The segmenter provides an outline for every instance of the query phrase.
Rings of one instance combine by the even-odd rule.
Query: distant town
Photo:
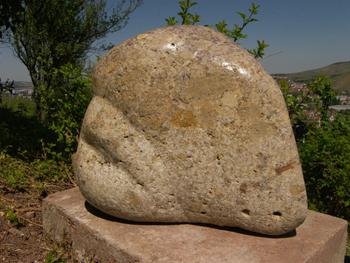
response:
[[[288,79],[288,77],[284,76],[279,76],[275,75],[273,79],[279,80],[283,79],[287,81],[290,87],[290,90],[292,94],[297,94],[306,91],[307,87],[307,84],[303,82],[299,82]],[[350,110],[350,96],[345,94],[341,94],[336,96],[337,99],[339,103],[339,105],[333,105],[329,107],[331,109],[337,111]]]
[[[12,95],[15,96],[21,96],[30,98],[33,92],[33,86],[31,82],[25,82],[19,81],[21,82],[14,82],[14,87]]]

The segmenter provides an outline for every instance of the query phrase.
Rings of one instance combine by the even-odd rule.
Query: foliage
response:
[[[13,189],[19,191],[40,185],[40,183],[55,182],[69,182],[71,179],[72,170],[71,166],[65,163],[52,160],[47,160],[37,159],[32,161],[30,160],[22,160],[18,158],[10,156],[9,154],[4,151],[0,152],[0,182]]]
[[[30,118],[35,117],[35,105],[33,101],[29,98],[22,96],[9,96],[7,95],[2,98],[2,102],[0,105],[3,111],[11,111],[16,114],[19,115],[23,116],[23,118]],[[2,116],[1,114],[0,112],[0,116]]]
[[[304,141],[299,144],[300,153],[306,184],[308,191],[308,196],[310,204],[320,211],[344,218],[350,220],[350,126],[350,113],[346,114],[338,114],[333,121],[324,121],[322,126],[317,129],[309,129]]]
[[[314,98],[308,88],[302,90],[298,92],[292,92],[290,85],[287,81],[282,79],[278,81],[285,100],[293,129],[294,135],[297,141],[302,140],[307,132],[308,128],[312,127],[317,126],[318,122],[318,112],[312,107]]]
[[[336,104],[337,104],[336,94],[332,88],[330,79],[326,77],[322,77],[318,77],[314,80],[308,85],[309,89],[316,95],[317,95],[319,99],[317,102],[316,106],[318,111],[320,111],[322,121],[328,121],[329,117],[329,106]]]
[[[50,250],[47,254],[45,259],[45,263],[64,263],[67,261],[62,257],[62,253],[59,253],[57,250],[53,249],[54,250]]]
[[[0,174],[0,179],[5,182],[8,186],[16,190],[20,190],[24,188],[27,182],[27,167],[23,165],[21,160],[13,158],[12,158],[4,153],[6,152],[1,152],[0,155],[0,165],[1,169]]]
[[[18,217],[14,209],[13,208],[9,208],[5,213],[5,218],[13,225],[17,228],[24,226],[24,222]]]
[[[24,0],[22,7],[18,13],[19,20],[9,20],[7,25],[11,31],[9,39],[15,52],[27,68],[34,86],[33,95],[37,118],[47,131],[40,144],[43,148],[44,158],[53,158],[57,160],[69,160],[71,154],[75,149],[81,122],[90,97],[90,80],[83,72],[88,52],[92,49],[95,42],[109,33],[119,30],[124,27],[128,19],[129,14],[138,7],[142,0],[122,0],[114,3],[114,9],[107,12],[105,0],[72,0],[68,1],[54,0],[50,1],[30,0]],[[13,137],[4,126],[2,130],[8,137]]]
[[[38,118],[43,121],[46,115],[44,110],[48,105],[43,104],[46,100],[45,96],[50,93],[51,88],[55,86],[54,77],[49,73],[53,70],[59,70],[66,65],[71,64],[77,67],[82,67],[85,63],[87,53],[93,48],[93,44],[110,32],[114,32],[124,27],[127,21],[129,15],[141,2],[141,0],[125,0],[119,1],[114,4],[114,8],[111,12],[107,12],[105,0],[93,1],[95,0],[54,0],[50,1],[32,0],[24,0],[23,10],[19,13],[20,19],[12,22],[9,26],[11,32],[10,41],[15,52],[27,68],[34,86],[33,97],[36,104]]]
[[[241,12],[236,12],[241,18],[243,23],[239,24],[234,24],[233,28],[229,30],[227,22],[223,20],[217,23],[215,26],[218,31],[233,39],[234,42],[238,42],[239,40],[247,38],[247,34],[242,33],[248,25],[258,21],[256,17],[259,9],[259,5],[252,3],[248,11],[250,13],[246,14]],[[194,25],[200,22],[200,16],[197,14],[192,14],[189,9],[198,4],[197,2],[190,0],[180,0],[179,2],[180,12],[178,12],[179,17],[180,15],[182,25]],[[248,53],[249,52],[256,58],[261,58],[265,55],[264,52],[268,45],[263,41],[257,40],[258,47],[254,49],[248,49]],[[175,17],[171,16],[166,19],[166,21],[168,26],[172,26],[178,24],[178,21]]]
[[[21,0],[1,0],[0,3],[0,40],[2,39],[4,31],[6,31],[9,27],[11,23],[17,22],[19,13],[22,9],[22,5],[23,1]]]
[[[57,160],[68,160],[70,156],[75,150],[77,143],[80,128],[84,115],[86,109],[91,98],[91,82],[88,76],[85,76],[80,68],[76,67],[71,64],[67,64],[58,69],[54,68],[47,74],[50,74],[52,79],[52,87],[49,89],[44,86],[40,87],[43,95],[42,100],[46,100],[42,104],[46,106],[44,109],[47,115],[47,124],[48,128],[55,136],[54,141],[46,145],[45,146],[46,153]]]
[[[7,108],[0,108],[0,182],[17,191],[21,191],[41,182],[54,182],[71,181],[70,177],[72,173],[70,165],[61,161],[57,160],[48,159],[48,155],[45,148],[42,146],[42,142],[52,143],[56,141],[56,135],[46,127],[44,126],[35,118],[33,110],[33,102],[27,99],[19,97],[7,97],[2,106]],[[26,109],[31,108],[31,113],[26,110],[16,111],[19,100],[24,103]]]
[[[296,139],[299,140],[303,138],[308,129],[313,129],[317,126],[322,125],[323,122],[329,122],[330,114],[329,106],[332,105],[337,104],[336,94],[332,88],[330,79],[326,77],[318,77],[310,82],[303,88],[299,91],[292,91],[292,89],[287,81],[283,79],[278,81],[285,99],[291,121]]]
[[[181,22],[182,25],[195,25],[195,24],[200,22],[200,16],[197,14],[193,14],[189,12],[189,9],[194,6],[197,5],[197,2],[189,0],[180,0],[179,2],[179,6],[181,10],[181,11],[177,13],[181,18],[182,19]],[[175,25],[178,23],[177,19],[174,17],[168,17],[166,20],[168,26]]]
[[[344,218],[350,220],[350,164],[348,160],[350,159],[350,113],[341,113],[331,112],[329,106],[337,102],[335,95],[328,78],[323,77],[319,77],[309,83],[301,90],[293,91],[289,83],[284,80],[279,81],[281,89],[286,101],[298,147],[303,169],[304,177],[306,184],[310,208]]]

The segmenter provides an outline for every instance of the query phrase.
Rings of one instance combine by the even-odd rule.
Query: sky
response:
[[[239,43],[242,47],[251,48],[256,46],[256,40],[265,40],[269,45],[264,58],[261,62],[266,70],[271,73],[286,73],[297,72],[324,66],[337,62],[350,60],[350,0],[258,0],[252,1],[242,0],[197,0],[197,5],[191,9],[193,13],[198,13],[201,17],[201,24],[213,25],[224,19],[230,26],[241,21],[236,12],[246,12],[252,2],[256,2],[260,6],[259,13],[257,17],[259,21],[254,24],[248,26],[245,32],[249,37]],[[106,37],[104,41],[117,44],[124,40],[142,33],[165,25],[165,18],[169,16],[175,16],[179,10],[178,0],[144,0],[143,4],[131,15],[128,23],[125,28]],[[3,80],[7,78],[19,81],[26,81],[30,80],[27,70],[15,56],[10,48],[5,45],[0,45],[0,76]],[[108,0],[108,7],[114,4],[116,0]]]

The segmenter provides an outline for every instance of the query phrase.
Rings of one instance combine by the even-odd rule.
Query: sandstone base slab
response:
[[[220,228],[202,225],[178,224],[142,224],[129,222],[110,217],[99,212],[89,205],[82,196],[78,188],[74,188],[69,190],[53,194],[46,198],[43,203],[43,224],[46,235],[55,242],[71,248],[74,255],[81,262],[181,262],[188,263],[202,262],[219,263],[223,262],[242,263],[283,263],[288,262],[307,263],[344,263],[344,258],[347,233],[347,222],[334,217],[310,211],[305,222],[292,233],[279,237],[271,237],[259,235],[237,229],[227,228]]]

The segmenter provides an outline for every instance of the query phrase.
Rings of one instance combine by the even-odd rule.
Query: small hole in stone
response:
[[[202,211],[199,213],[203,214],[207,214],[207,212],[206,211]]]
[[[250,215],[250,211],[251,210],[245,209],[241,211],[243,212],[242,213],[249,216]]]
[[[175,43],[171,43],[172,46],[175,46]]]
[[[274,217],[275,216],[280,216],[278,217],[282,216],[282,213],[278,211],[277,211],[273,212]]]

